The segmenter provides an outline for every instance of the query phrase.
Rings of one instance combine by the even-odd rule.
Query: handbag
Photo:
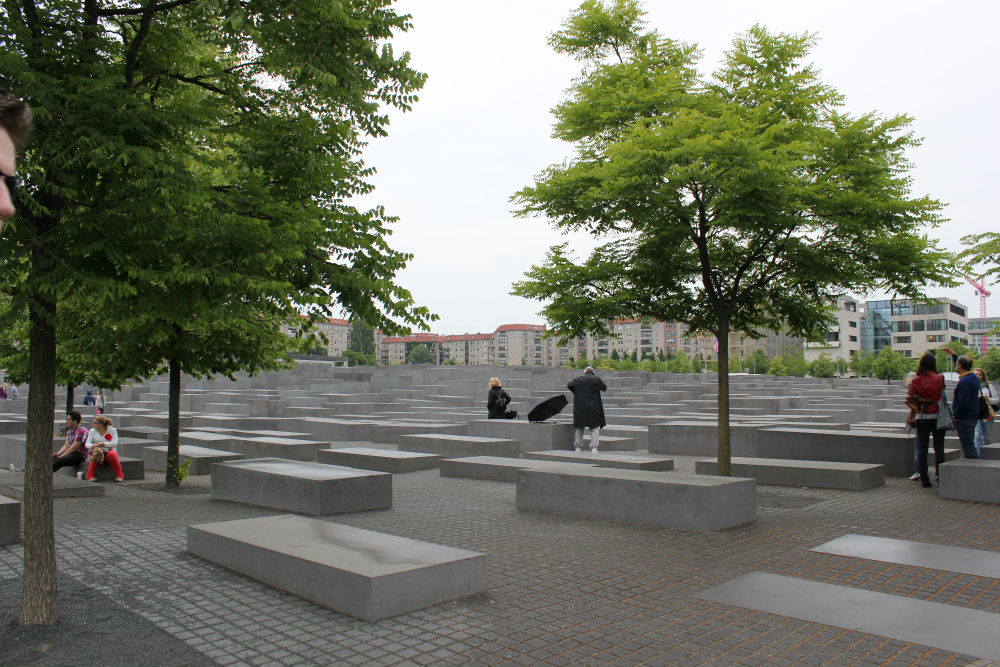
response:
[[[936,426],[936,430],[950,430],[954,429],[953,417],[951,407],[947,399],[946,390],[944,386],[944,380],[942,377],[942,388],[940,397],[938,403],[938,408]]]
[[[995,417],[995,412],[986,397],[981,395],[979,398],[980,405],[979,406],[979,413],[978,418],[983,421],[992,421]]]

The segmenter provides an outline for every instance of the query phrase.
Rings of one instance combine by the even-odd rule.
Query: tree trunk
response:
[[[65,411],[67,414],[74,409],[75,397],[74,395],[75,385],[67,384],[66,387],[66,404]]]
[[[52,478],[53,427],[54,423],[56,354],[55,321],[56,304],[36,292],[29,305],[30,334],[29,379],[30,385],[26,442],[23,502],[24,512],[24,570],[19,621],[26,625],[54,625],[58,618],[56,565],[54,537]],[[33,251],[33,274],[44,274],[46,260],[40,257],[42,250]]]
[[[181,374],[180,362],[175,359],[169,359],[168,417],[167,456],[166,486],[169,489],[176,489],[179,485],[178,477],[179,461],[179,413]]]
[[[717,421],[718,442],[717,453],[717,475],[724,476],[731,476],[731,458],[729,416],[729,330],[728,322],[720,322],[718,337],[719,344],[718,359]]]

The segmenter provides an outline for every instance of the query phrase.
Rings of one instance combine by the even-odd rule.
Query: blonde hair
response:
[[[106,427],[110,427],[114,425],[111,419],[103,415],[98,415],[94,417],[94,423],[102,425]]]
[[[982,378],[984,382],[989,383],[989,379],[987,374],[984,369],[980,367],[976,367],[973,371],[974,373],[977,371],[982,374]]]
[[[492,377],[489,381],[489,385],[492,389],[492,387],[497,387],[501,386],[500,380],[496,377]]]

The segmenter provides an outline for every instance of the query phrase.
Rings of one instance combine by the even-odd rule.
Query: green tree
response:
[[[868,376],[872,376],[876,356],[874,352],[870,352],[866,354],[857,353],[852,356],[850,363],[851,370],[859,377]]]
[[[761,349],[756,349],[749,356],[744,359],[743,364],[746,369],[751,373],[756,374],[766,374],[769,372],[770,362],[765,352]]]
[[[1000,280],[1000,232],[988,232],[977,235],[968,235],[962,238],[962,243],[965,250],[958,255],[960,259],[965,260],[968,271],[976,275],[981,279],[991,276]]]
[[[422,343],[414,343],[407,352],[406,359],[406,363],[411,364],[435,363],[435,354],[428,346]]]
[[[836,367],[827,354],[823,353],[809,365],[809,374],[815,378],[831,378],[835,376],[836,372]]]
[[[617,361],[622,358],[621,357],[618,352],[617,349],[613,349],[611,353],[610,358],[613,360]]]
[[[992,348],[985,354],[980,357],[977,361],[978,364],[986,373],[991,382],[1000,382],[1000,348]]]
[[[26,97],[37,111],[35,141],[21,160],[25,197],[0,249],[0,288],[29,313],[30,382],[25,473],[25,566],[20,622],[52,624],[57,616],[50,460],[60,305],[73,294],[88,294],[91,309],[105,319],[80,343],[80,359],[93,352],[93,341],[113,342],[128,375],[138,378],[170,368],[168,463],[176,460],[181,370],[196,375],[280,367],[289,341],[279,339],[281,325],[303,309],[314,320],[342,307],[390,332],[402,332],[434,318],[393,281],[410,256],[390,250],[384,239],[393,220],[380,207],[358,211],[350,198],[369,191],[369,169],[359,158],[366,138],[386,134],[385,104],[408,110],[425,78],[389,49],[386,39],[410,26],[388,3],[356,0],[333,4],[308,0],[293,7],[231,3],[38,0],[27,4],[5,2],[0,17],[0,85]]]
[[[704,369],[704,364],[701,358],[696,356],[692,360],[692,371],[696,373],[702,373]]]
[[[872,373],[875,377],[888,380],[901,379],[908,373],[912,365],[912,361],[905,358],[899,352],[895,351],[888,347],[885,347],[879,352],[874,361]]]
[[[805,359],[804,354],[800,351],[787,351],[782,356],[789,375],[797,376],[801,377],[805,376],[808,370],[808,365]]]
[[[693,367],[689,357],[683,350],[678,350],[676,354],[666,365],[667,372],[682,373],[689,373],[693,372]]]
[[[666,360],[666,356],[663,350],[661,348],[657,353],[656,357],[658,361],[665,362]]]
[[[370,355],[373,360],[375,357],[375,342],[374,329],[363,322],[356,320],[352,322],[350,341],[348,345],[348,349],[363,355]]]
[[[549,40],[554,49],[582,61],[585,70],[569,89],[569,98],[555,107],[555,136],[576,144],[576,157],[547,169],[514,196],[519,216],[545,215],[562,231],[583,230],[605,240],[584,262],[575,261],[564,244],[550,249],[543,265],[534,266],[514,288],[515,294],[545,302],[543,314],[560,332],[607,331],[607,323],[624,316],[683,322],[691,329],[711,332],[719,342],[718,409],[718,473],[729,475],[729,335],[777,328],[814,336],[830,317],[825,307],[837,294],[877,289],[910,295],[949,277],[952,265],[925,232],[939,222],[940,203],[927,197],[911,197],[906,150],[916,144],[906,116],[850,115],[842,111],[843,96],[821,80],[806,58],[816,39],[811,35],[772,34],[759,25],[738,36],[712,79],[697,73],[698,49],[644,30],[641,10],[633,0],[615,0],[614,4],[586,1]]]
[[[772,360],[769,367],[768,373],[774,376],[788,376],[790,373],[783,356],[780,355]]]
[[[375,355],[358,352],[349,348],[345,351],[344,355],[348,360],[349,366],[373,366],[377,365],[377,361]]]

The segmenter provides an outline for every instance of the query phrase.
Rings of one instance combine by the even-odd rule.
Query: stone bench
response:
[[[517,440],[510,439],[463,435],[441,434],[419,434],[401,436],[399,447],[407,451],[438,454],[443,458],[456,458],[478,456],[494,456],[516,458],[520,453],[520,446]]]
[[[341,613],[368,621],[376,621],[448,601],[484,592],[487,586],[485,555],[478,553],[299,516],[283,515],[188,526],[187,550],[194,555]]]
[[[524,469],[542,470],[555,469],[563,469],[568,466],[577,466],[585,468],[593,468],[591,464],[571,463],[534,459],[482,456],[449,459],[442,459],[440,469],[440,476],[487,480],[514,483],[517,479],[518,471]]]
[[[535,423],[522,420],[487,419],[468,422],[467,434],[473,436],[509,439],[519,442],[519,452],[565,449],[572,449],[574,434],[572,423],[561,423],[545,422]]]
[[[411,434],[451,434],[464,435],[466,430],[465,424],[430,421],[404,421],[373,421],[370,426],[370,440],[374,442],[383,443],[400,444],[403,436]]]
[[[883,466],[876,464],[868,464],[836,462],[734,457],[731,460],[731,475],[739,477],[755,478],[758,484],[853,490],[863,490],[884,485],[885,476]],[[696,474],[716,475],[717,458],[696,460]]]
[[[677,419],[648,426],[649,444],[648,449],[650,453],[682,455],[707,456],[717,455],[718,449],[718,427],[715,419],[702,421],[682,419]],[[769,419],[754,419],[730,422],[730,450],[733,456],[754,457],[759,456],[757,446],[758,432],[762,429],[793,425],[776,423]],[[837,423],[823,423],[821,427],[825,430],[847,430],[850,425]],[[796,428],[807,429],[805,425],[794,425]]]
[[[19,543],[21,536],[21,503],[13,499],[0,496],[0,546]]]
[[[212,498],[314,515],[321,515],[375,509],[392,508],[392,474],[330,465],[271,458],[263,458],[213,464],[211,482]]]
[[[178,450],[179,466],[190,460],[188,475],[206,475],[211,474],[213,464],[246,458],[244,454],[190,445],[181,445]],[[153,446],[145,448],[144,455],[145,466],[150,470],[157,471],[166,471],[167,465],[167,446]]]
[[[604,437],[601,437],[601,451],[597,454],[593,454],[588,450],[580,452],[559,450],[536,452],[527,452],[523,454],[525,459],[565,462],[585,463],[602,467],[642,470],[665,471],[674,469],[674,460],[666,457],[608,453],[603,450]]]
[[[145,463],[143,459],[119,456],[119,460],[126,480],[145,479]],[[112,481],[115,477],[114,471],[110,465],[102,465],[97,467],[95,474],[95,478],[99,481]],[[85,478],[88,464],[85,463],[78,466],[78,468],[71,466],[65,466],[58,471],[67,476],[75,477],[77,470],[83,472]]]
[[[557,464],[567,466],[563,469],[536,470],[522,469],[517,472],[516,505],[518,509],[543,511],[693,530],[719,530],[756,521],[756,482],[751,479],[589,467],[572,464]]]
[[[52,475],[53,498],[84,497],[105,496],[105,486],[76,479],[74,475]],[[0,471],[0,495],[5,495],[19,499],[23,498],[24,488],[24,472]]]
[[[358,447],[319,450],[317,460],[321,463],[397,474],[437,468],[440,464],[441,456],[437,454]]]
[[[959,458],[940,465],[940,497],[961,500],[994,503],[1000,503],[1000,460],[988,459],[971,459]]]
[[[1000,444],[990,444],[982,447],[980,454],[983,459],[996,460],[1000,460]]]
[[[909,477],[913,472],[914,462],[914,436],[903,434],[869,431],[847,431],[815,429],[769,428],[758,431],[757,439],[757,456],[765,458],[880,464],[884,466],[885,475]],[[959,450],[945,448],[945,460],[952,460],[960,455]],[[932,449],[929,453],[929,463],[933,465]]]

